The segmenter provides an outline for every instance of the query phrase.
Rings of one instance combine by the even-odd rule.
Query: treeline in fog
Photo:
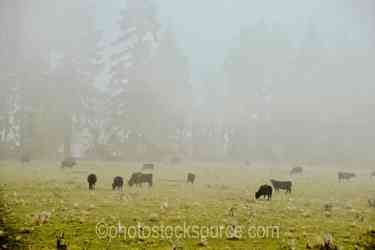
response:
[[[261,22],[244,29],[237,35],[218,68],[198,86],[192,77],[189,56],[182,48],[174,30],[159,19],[158,3],[150,0],[128,0],[124,9],[120,11],[115,34],[110,40],[96,23],[97,6],[91,1],[37,1],[3,0],[0,4],[0,159],[6,159],[29,155],[33,159],[56,159],[71,156],[92,159],[117,160],[162,160],[175,158],[198,160],[303,161],[342,161],[375,160],[371,150],[375,145],[373,129],[375,124],[373,92],[375,54],[373,47],[351,45],[349,40],[337,45],[327,42],[312,22],[298,39],[292,38],[280,27],[271,23]]]

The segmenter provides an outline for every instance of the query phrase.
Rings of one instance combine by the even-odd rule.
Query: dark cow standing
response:
[[[290,172],[290,175],[301,174],[303,173],[303,168],[301,166],[297,166],[297,167],[292,168]]]
[[[371,178],[375,177],[375,171],[373,171],[370,176],[370,178]]]
[[[343,180],[349,180],[357,176],[356,175],[355,173],[345,172],[338,172],[338,179],[340,183]]]
[[[76,160],[72,157],[71,157],[64,159],[61,163],[61,167],[63,168],[68,167],[70,168],[74,166],[75,164],[76,166]]]
[[[145,163],[147,164],[143,164],[142,169],[143,170],[154,170],[154,164],[150,163]]]
[[[89,190],[95,190],[95,185],[97,181],[97,176],[94,174],[90,174],[89,176],[88,174],[87,180],[89,184]]]
[[[189,173],[188,172],[187,179],[187,183],[189,183],[194,184],[195,178],[196,177],[195,174]]]
[[[135,184],[136,186],[140,186],[144,183],[148,183],[149,187],[152,187],[153,183],[153,174],[149,173],[145,174],[146,173],[136,172],[135,174],[134,172],[128,182],[129,187],[130,186],[132,186]]]
[[[255,194],[255,198],[258,199],[262,196],[263,196],[269,200],[271,200],[272,196],[273,189],[272,188],[270,185],[262,185]]]
[[[122,191],[123,189],[123,184],[124,182],[122,177],[121,176],[117,176],[115,177],[114,177],[112,185],[112,189],[115,190],[115,189],[120,190]]]
[[[282,190],[286,190],[287,193],[291,193],[292,186],[292,182],[290,181],[278,181],[273,179],[269,180],[271,181],[272,185],[277,193],[280,189]]]

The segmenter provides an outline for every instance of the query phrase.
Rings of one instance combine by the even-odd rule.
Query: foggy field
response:
[[[112,191],[111,185],[113,177],[117,175],[123,176],[126,183],[132,173],[140,169],[141,163],[131,163],[79,162],[78,166],[63,170],[54,162],[41,162],[35,161],[25,167],[17,162],[0,162],[1,204],[2,221],[1,226],[1,238],[10,236],[10,243],[30,249],[56,249],[56,233],[63,232],[68,249],[163,249],[253,249],[306,249],[306,244],[313,246],[321,243],[326,235],[331,235],[339,249],[373,249],[364,247],[369,238],[364,237],[375,225],[375,208],[368,207],[368,199],[375,197],[374,181],[368,177],[372,169],[364,166],[357,172],[357,178],[341,184],[337,182],[337,171],[339,166],[304,166],[304,175],[289,177],[290,166],[286,164],[280,166],[255,163],[248,168],[239,163],[186,163],[174,166],[162,163],[156,164],[154,172],[154,186],[149,189],[146,185],[141,188],[124,186],[124,192]],[[119,224],[124,227],[135,226],[139,228],[164,225],[169,226],[185,225],[212,226],[220,225],[237,228],[252,228],[251,234],[244,233],[238,238],[229,234],[219,238],[199,237],[176,240],[175,236],[170,239],[155,238],[129,239],[113,232],[112,237],[101,237],[96,232],[96,224],[104,221],[108,228],[119,230]],[[272,201],[254,200],[254,193],[261,184],[269,183],[270,178],[282,180],[293,179],[293,192],[289,195],[282,191],[273,194]],[[86,178],[89,173],[95,173],[98,178],[95,191],[89,193]],[[195,173],[197,177],[194,185],[184,183],[188,172]],[[40,221],[34,216],[41,213],[49,215],[47,221]]]
[[[136,249],[183,250],[188,249],[233,250],[375,250],[375,73],[375,0],[258,1],[254,0],[187,0],[115,0],[111,1],[89,0],[0,0],[0,250],[103,250]]]

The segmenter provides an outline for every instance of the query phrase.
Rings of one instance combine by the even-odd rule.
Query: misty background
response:
[[[93,1],[1,0],[0,5],[0,159],[16,158],[26,153],[33,159],[58,159],[71,156],[87,159],[118,160],[164,160],[176,157],[189,160],[210,161],[267,161],[301,163],[308,162],[336,162],[353,164],[375,160],[373,149],[375,145],[375,89],[374,85],[375,41],[375,4],[372,0],[352,1],[347,0],[278,2],[272,1],[184,1],[162,0]]]

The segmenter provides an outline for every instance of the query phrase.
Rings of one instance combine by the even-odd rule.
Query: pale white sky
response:
[[[366,47],[375,41],[370,37],[375,29],[375,5],[373,0],[294,0],[282,1],[266,0],[262,1],[246,0],[157,0],[162,25],[171,27],[177,35],[178,43],[188,57],[190,62],[193,80],[200,81],[206,78],[208,74],[217,71],[223,62],[228,49],[235,46],[235,39],[239,34],[241,30],[263,22],[267,25],[274,26],[285,31],[290,38],[297,44],[305,34],[310,24],[314,25],[322,41],[325,46]],[[98,24],[104,31],[105,40],[109,41],[115,37],[117,28],[116,22],[120,10],[125,7],[125,0],[98,1],[97,12]]]

